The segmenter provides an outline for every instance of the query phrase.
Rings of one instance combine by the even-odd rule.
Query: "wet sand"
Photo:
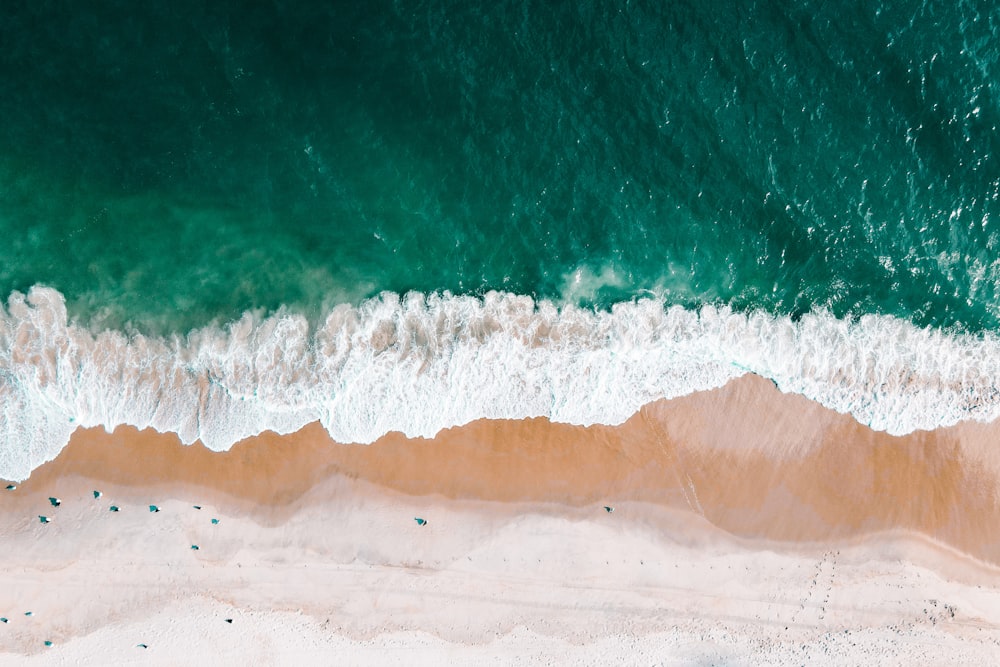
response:
[[[856,649],[898,644],[900,631],[950,650],[996,650],[1000,612],[990,601],[1000,577],[1000,501],[998,493],[1000,425],[967,424],[898,438],[879,433],[803,398],[779,393],[770,382],[750,375],[717,390],[649,405],[621,426],[580,427],[534,420],[474,422],[423,441],[391,433],[371,446],[334,444],[317,423],[287,437],[264,433],[219,454],[153,431],[80,429],[57,459],[39,468],[14,491],[0,493],[0,530],[8,547],[0,561],[0,614],[18,621],[0,625],[0,657],[86,658],[136,647],[127,635],[185,602],[199,608],[202,620],[225,608],[264,623],[305,623],[298,631],[325,650],[361,660],[380,642],[402,642],[402,654],[433,662],[452,650],[502,646],[504,637],[533,632],[539,661],[564,642],[581,648],[580,660],[613,658],[624,637],[647,643],[647,650],[699,660],[723,648],[729,656],[756,655],[766,643],[780,657],[800,644],[862,658]],[[160,629],[157,635],[164,665],[192,647]],[[851,629],[875,634],[853,647],[829,645],[828,634]],[[691,643],[693,637],[730,623],[732,635]],[[495,654],[499,661],[518,655],[516,642]],[[20,609],[35,604],[47,613],[25,619]],[[594,597],[582,612],[571,600]],[[272,655],[291,657],[291,645]],[[319,569],[324,583],[309,585]],[[142,572],[158,572],[150,585]],[[508,604],[512,594],[524,609]]]

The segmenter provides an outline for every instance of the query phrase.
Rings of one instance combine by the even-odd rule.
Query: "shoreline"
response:
[[[789,392],[798,392],[887,433],[903,434],[973,419],[986,422],[1000,420],[1000,406],[981,399],[995,393],[1000,343],[995,337],[924,330],[890,316],[866,316],[855,322],[816,311],[795,321],[757,311],[741,313],[722,306],[688,310],[649,300],[617,304],[610,312],[588,310],[509,293],[489,292],[481,297],[385,293],[358,306],[336,305],[321,326],[292,313],[244,313],[239,320],[165,338],[104,329],[98,333],[68,318],[63,294],[36,284],[25,294],[13,292],[0,319],[11,337],[5,368],[10,399],[0,438],[13,445],[4,451],[3,475],[23,480],[43,462],[56,457],[78,427],[129,424],[177,433],[185,444],[199,440],[217,452],[264,430],[290,434],[317,420],[339,441],[371,443],[393,430],[430,439],[446,427],[480,418],[519,420],[537,415],[572,424],[620,424],[664,398],[723,388],[731,380],[755,371]]]
[[[289,436],[267,432],[235,444],[229,451],[213,452],[198,443],[184,447],[175,435],[121,426],[110,434],[100,428],[78,429],[57,459],[38,467],[13,497],[64,487],[68,478],[83,477],[119,485],[201,490],[220,495],[246,512],[279,516],[331,475],[355,479],[410,496],[432,495],[454,500],[545,503],[574,508],[597,503],[643,502],[702,515],[715,526],[744,539],[814,542],[896,530],[917,532],[990,563],[1000,564],[1000,532],[980,531],[981,526],[1000,525],[1000,455],[990,443],[1000,440],[1000,424],[967,424],[897,437],[873,430],[798,395],[781,394],[765,379],[747,375],[719,389],[647,405],[622,425],[579,427],[540,419],[480,421],[442,431],[434,439],[410,438],[392,432],[370,445],[336,444],[316,422]]]

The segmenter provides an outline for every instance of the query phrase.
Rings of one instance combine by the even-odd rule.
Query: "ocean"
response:
[[[576,423],[619,423],[648,402],[711,388],[750,371],[892,434],[1000,416],[1000,138],[997,100],[1000,8],[977,2],[488,2],[179,2],[14,3],[0,18],[0,292],[8,297],[0,316],[0,477],[20,479],[57,454],[77,426],[149,426],[219,450],[266,428],[286,433],[318,419],[340,442],[371,442],[390,430],[423,436],[479,418],[545,417]]]

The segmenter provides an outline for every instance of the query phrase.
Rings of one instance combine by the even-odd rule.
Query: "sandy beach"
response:
[[[0,617],[0,664],[484,664],[803,664],[960,664],[985,663],[1000,650],[1000,524],[998,424],[968,424],[899,438],[880,433],[797,395],[782,394],[767,380],[748,375],[717,390],[648,405],[621,426],[580,427],[535,420],[474,422],[423,441],[392,434],[369,446],[333,443],[317,423],[286,437],[265,432],[222,453],[181,445],[175,436],[127,428],[78,430],[62,453],[13,490],[0,492]]]

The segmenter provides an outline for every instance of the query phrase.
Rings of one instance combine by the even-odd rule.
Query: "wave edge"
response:
[[[68,321],[63,294],[37,285],[24,294],[14,291],[0,314],[0,477],[17,481],[57,455],[77,427],[126,425],[176,433],[186,445],[198,440],[215,451],[267,430],[289,434],[317,419],[337,442],[371,443],[391,430],[413,437],[431,437],[443,429],[481,419],[518,419],[537,417],[581,425],[621,423],[647,403],[715,388],[750,371],[770,379],[783,391],[801,394],[876,429],[897,435],[951,425],[963,420],[989,421],[1000,416],[1000,339],[993,335],[949,334],[878,314],[847,321],[820,310],[797,319],[714,306],[691,310],[650,299],[616,304],[610,311],[594,311],[510,293],[490,292],[482,297],[386,293],[357,305],[338,305],[314,328],[302,316],[283,313],[262,317],[249,313],[226,326],[201,328],[182,336],[150,337],[114,331],[94,332]]]

